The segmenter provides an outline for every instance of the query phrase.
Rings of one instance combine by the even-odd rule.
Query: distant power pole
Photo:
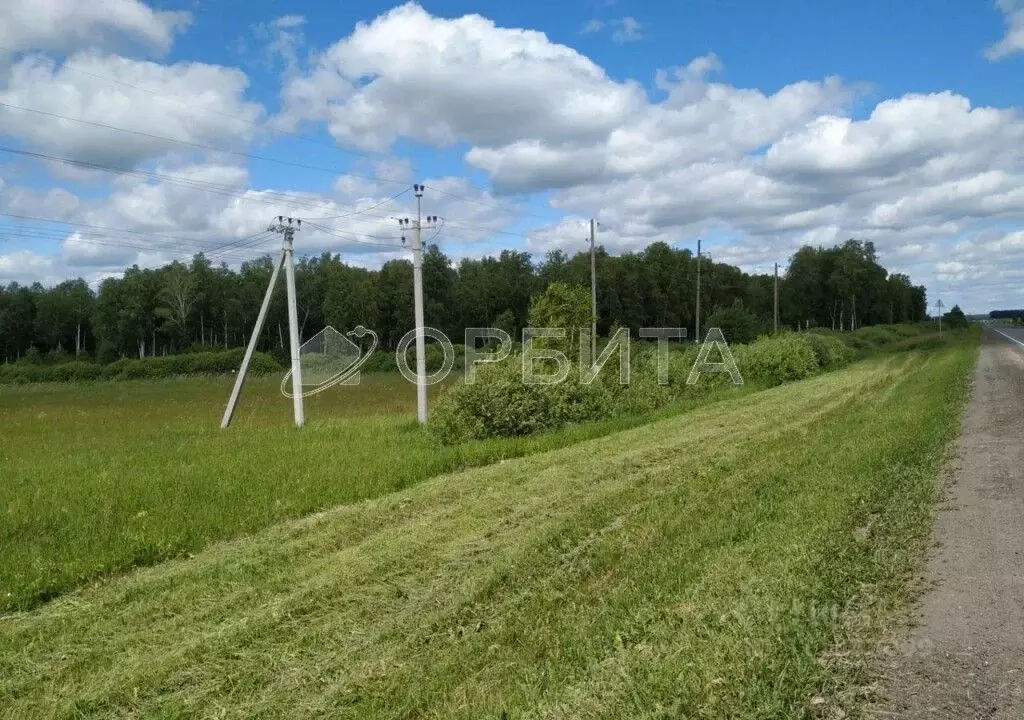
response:
[[[414,286],[414,312],[416,332],[417,392],[417,417],[420,424],[427,423],[427,397],[424,318],[424,306],[422,276],[422,228],[427,227],[434,227],[438,219],[437,216],[428,216],[424,225],[421,210],[421,204],[424,188],[423,184],[414,184],[413,188],[417,199],[417,215],[414,223],[408,218],[399,218],[399,225],[404,229],[411,227],[412,231],[413,272]],[[403,233],[403,243],[405,238]]]
[[[773,322],[773,333],[778,333],[778,328],[779,311],[778,308],[779,297],[778,290],[778,263],[775,261],[774,268],[774,299]]]
[[[936,303],[937,313],[938,311],[938,316],[939,334],[941,340],[942,334],[942,310],[944,306],[940,298]]]
[[[304,425],[304,410],[303,403],[299,329],[298,325],[293,243],[294,232],[301,227],[301,219],[294,219],[290,217],[278,216],[275,222],[268,227],[268,231],[283,235],[283,244],[280,258],[272,273],[257,319],[222,420],[221,427],[225,428],[230,425],[245,382],[248,368],[264,326],[270,303],[281,268],[285,268],[288,311],[290,347],[292,373],[293,405],[295,425],[300,428]]]
[[[699,345],[701,341],[700,329],[701,301],[701,241],[698,237],[697,246],[697,271],[696,294],[696,341]]]
[[[591,362],[595,361],[597,357],[597,300],[596,277],[595,233],[595,219],[590,219],[590,253],[591,275],[592,312],[591,335]]]

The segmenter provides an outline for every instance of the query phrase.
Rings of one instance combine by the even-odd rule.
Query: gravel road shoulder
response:
[[[1024,720],[1024,349],[986,328],[964,419],[963,433],[956,446],[953,474],[935,526],[936,547],[925,570],[926,591],[914,613],[915,627],[882,659],[882,692],[887,701],[872,710],[872,718],[924,718]]]

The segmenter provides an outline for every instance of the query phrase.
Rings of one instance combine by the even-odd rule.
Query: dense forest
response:
[[[0,289],[0,356],[10,363],[28,354],[34,357],[91,356],[105,363],[122,357],[174,353],[196,347],[219,348],[244,345],[255,320],[275,261],[268,256],[243,264],[239,270],[213,265],[201,254],[187,264],[176,262],[157,269],[128,268],[122,277],[105,279],[95,293],[81,278],[49,288],[12,284]],[[890,274],[878,262],[873,243],[853,240],[832,248],[805,247],[796,252],[780,282],[780,324],[791,327],[822,326],[843,330],[873,324],[923,320],[926,316],[925,290],[900,274]],[[458,343],[466,327],[501,327],[516,337],[527,320],[530,299],[555,281],[590,286],[590,257],[586,252],[570,257],[556,250],[536,264],[528,253],[503,250],[499,256],[453,262],[434,244],[424,255],[425,316],[427,324],[442,330]],[[360,323],[376,331],[385,347],[393,347],[413,325],[412,265],[408,260],[391,260],[375,271],[347,265],[336,255],[303,258],[296,267],[299,317],[304,339],[328,325],[347,331]],[[693,253],[656,242],[642,251],[613,256],[599,249],[597,259],[599,334],[605,334],[614,327],[686,327],[694,333],[697,260]],[[701,259],[702,324],[717,310],[744,311],[754,317],[761,331],[772,329],[774,277],[746,274],[736,267]],[[259,349],[280,353],[288,341],[284,284],[276,291]]]

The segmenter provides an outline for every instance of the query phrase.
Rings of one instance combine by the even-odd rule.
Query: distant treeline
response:
[[[122,277],[105,279],[95,293],[81,278],[49,288],[12,284],[0,289],[0,359],[11,362],[27,356],[41,360],[88,355],[106,364],[122,358],[172,354],[188,350],[238,347],[244,345],[253,326],[275,261],[268,256],[243,264],[239,270],[213,265],[201,254],[187,264],[176,262],[157,269],[128,268]],[[925,289],[901,274],[889,274],[878,262],[873,243],[851,240],[832,248],[805,247],[796,252],[780,284],[780,320],[783,326],[815,326],[843,330],[869,325],[920,321],[926,317]],[[590,254],[549,253],[539,264],[526,252],[502,251],[499,256],[453,262],[434,244],[424,256],[425,320],[459,343],[465,327],[501,327],[517,338],[528,318],[530,299],[556,281],[590,287]],[[361,324],[376,331],[385,348],[392,348],[413,325],[412,265],[408,260],[392,260],[376,271],[347,265],[336,254],[302,258],[296,269],[301,336],[307,339],[328,324],[344,331]],[[656,242],[642,251],[613,256],[600,249],[597,257],[599,334],[606,334],[615,327],[686,327],[694,337],[697,261],[693,253]],[[741,307],[754,316],[761,332],[772,328],[774,278],[769,274],[753,275],[706,257],[701,259],[702,325],[718,309]],[[259,349],[282,357],[288,338],[284,287],[276,291]]]
[[[1016,310],[994,310],[989,313],[989,319],[1011,319],[1024,317],[1024,309],[1020,309]]]

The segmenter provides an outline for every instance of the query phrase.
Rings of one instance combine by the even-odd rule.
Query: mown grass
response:
[[[559,447],[642,423],[642,418],[620,418],[535,437],[493,440],[443,448],[415,425],[415,388],[397,374],[365,376],[358,387],[343,387],[306,399],[307,426],[301,432],[292,427],[291,402],[278,395],[278,377],[256,378],[249,383],[232,427],[225,431],[217,429],[232,382],[231,377],[66,385],[0,386],[0,611],[31,607],[83,583],[132,566],[144,566],[204,547],[211,542],[252,532],[283,519],[398,490],[444,472]],[[689,398],[665,410],[668,415],[735,391],[727,389],[709,397]]]
[[[938,470],[956,429],[976,346],[967,340],[959,347],[872,359],[850,368],[556,450],[435,478],[401,491],[211,547],[198,555],[129,574],[0,622],[0,707],[7,717],[582,718],[807,718],[832,709],[811,705],[811,697],[852,679],[820,659],[838,640],[844,611],[869,588],[883,607],[901,592],[930,522]]]

